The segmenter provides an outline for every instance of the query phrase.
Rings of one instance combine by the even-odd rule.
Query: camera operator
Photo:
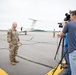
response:
[[[62,31],[62,33],[61,31],[58,35],[59,37],[63,37],[67,32],[68,34],[68,46],[69,58],[71,70],[72,75],[76,75],[76,10],[72,10],[74,11],[70,11],[70,22],[67,22]]]
[[[62,56],[63,55],[66,62],[67,63],[62,65],[62,66],[64,69],[67,68],[66,70],[66,74],[63,75],[71,75],[71,71],[70,67],[69,58],[68,45],[68,33],[66,33],[63,38],[64,38],[64,43],[63,52]],[[69,22],[70,22],[70,14],[66,13],[65,16],[67,17],[64,18],[64,22],[60,23],[58,23],[60,28],[62,28],[63,29],[66,23]],[[65,55],[65,56],[64,57],[64,55]]]
[[[62,67],[64,68],[68,68],[66,70],[66,74],[63,75],[71,75],[71,71],[70,66],[69,58],[68,45],[68,34],[67,32],[64,36],[64,44],[63,55],[65,54],[64,58],[66,62],[66,64]],[[62,23],[63,29],[64,27],[66,23],[67,22],[62,22]],[[70,20],[69,18],[68,22]]]

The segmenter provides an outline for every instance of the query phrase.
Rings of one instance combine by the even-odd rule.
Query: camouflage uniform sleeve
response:
[[[18,41],[20,41],[19,34],[18,35]],[[18,31],[17,32],[18,34]]]
[[[7,41],[9,44],[12,40],[12,33],[11,28],[9,31],[8,29],[7,36]]]
[[[20,39],[18,37],[18,41],[20,41]]]

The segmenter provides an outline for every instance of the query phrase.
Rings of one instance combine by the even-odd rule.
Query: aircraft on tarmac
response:
[[[33,31],[37,21],[41,21],[40,20],[36,20],[36,19],[29,18],[29,20],[32,20],[32,24],[31,27],[26,29],[27,28],[21,27],[19,29],[19,33],[25,33],[23,34],[27,35],[27,31]]]
[[[35,26],[37,21],[40,21],[35,19],[29,18],[29,20],[32,20],[31,30],[33,30]]]

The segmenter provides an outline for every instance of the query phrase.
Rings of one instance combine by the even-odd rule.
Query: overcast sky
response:
[[[37,29],[52,30],[55,28],[57,30],[59,30],[59,27],[57,26],[60,26],[56,23],[61,22],[62,22],[65,17],[65,13],[68,13],[70,9],[71,10],[76,10],[76,0],[0,0],[0,29],[6,29],[11,28],[12,22],[14,22],[14,21],[18,23],[18,28],[22,27],[26,28],[30,28],[32,24],[32,20],[28,19],[30,18],[38,20],[34,28]]]

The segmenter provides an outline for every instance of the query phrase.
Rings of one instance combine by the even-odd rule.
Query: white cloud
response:
[[[17,21],[20,27],[20,25],[26,25],[26,27],[29,26],[31,26],[32,21],[29,20],[29,18],[32,18],[37,19],[43,21],[38,23],[37,23],[35,27],[37,28],[46,29],[46,28],[49,29],[51,27],[52,28],[56,27],[57,29],[57,22],[62,22],[65,16],[66,11],[67,12],[69,12],[70,8],[71,10],[75,9],[76,5],[75,2],[76,4],[76,0],[63,0],[65,1],[59,0],[52,0],[54,1],[50,0],[0,0],[0,10],[1,8],[0,13],[0,25],[1,27],[1,23],[6,24],[6,25],[12,23],[10,22]]]

